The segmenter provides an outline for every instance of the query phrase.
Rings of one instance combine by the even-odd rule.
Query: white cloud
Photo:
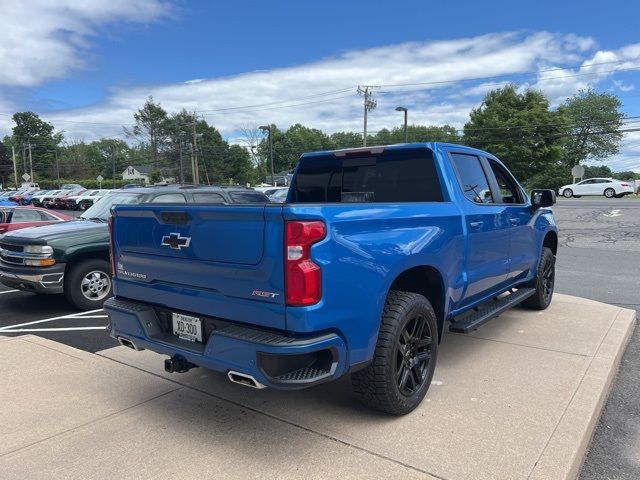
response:
[[[115,22],[150,22],[168,14],[169,8],[163,0],[18,0],[1,0],[0,5],[0,23],[2,34],[0,45],[0,85],[23,87],[35,86],[47,80],[66,77],[71,71],[84,67],[83,55],[88,52],[90,39],[97,33],[99,28]]]
[[[605,162],[601,163],[607,165],[614,171],[627,171],[632,170],[640,174],[640,131],[636,132],[630,132],[626,133],[623,145],[620,154],[612,157]]]
[[[539,73],[537,82],[534,87],[542,90],[551,100],[552,104],[556,104],[579,91],[593,86],[605,79],[609,78],[617,72],[622,72],[640,67],[640,44],[633,44],[617,50],[607,51],[598,51],[583,61],[580,67],[574,70],[557,70],[545,69]],[[624,92],[634,89],[633,85],[624,85],[620,82],[617,86]]]
[[[410,108],[410,121],[417,123],[452,123],[462,127],[474,99],[468,97],[479,96],[489,88],[486,82],[471,82],[472,79],[497,75],[509,76],[537,70],[540,64],[563,64],[580,62],[584,51],[593,47],[594,41],[588,38],[539,32],[527,35],[516,33],[494,33],[476,37],[430,42],[414,42],[362,50],[347,51],[337,56],[293,67],[247,73],[230,77],[188,80],[176,84],[122,89],[117,89],[103,104],[59,113],[50,119],[77,137],[93,138],[99,135],[113,135],[119,125],[132,123],[132,113],[151,95],[170,112],[184,108],[199,111],[226,135],[233,135],[241,124],[272,122],[284,127],[298,122],[328,131],[345,130],[361,130],[362,99],[354,94],[357,84],[409,84],[430,82],[426,85],[376,90],[379,108],[370,115],[370,127],[372,131],[398,123],[400,119],[394,109],[399,103]],[[274,102],[282,103],[242,110],[234,108],[240,106],[269,104]],[[319,95],[325,91],[342,90],[330,95]],[[95,125],[91,123],[102,123],[111,125]]]
[[[299,123],[331,132],[346,130],[362,131],[362,98],[355,94],[357,84],[384,85],[374,90],[379,106],[369,116],[369,132],[400,125],[402,117],[394,108],[399,105],[409,108],[409,122],[440,125],[447,123],[461,128],[467,120],[469,111],[478,104],[485,93],[510,81],[541,88],[556,104],[579,89],[595,85],[618,71],[639,66],[640,44],[627,46],[614,51],[595,51],[596,43],[592,38],[541,32],[526,34],[509,32],[488,34],[476,37],[428,42],[412,42],[368,49],[347,51],[333,57],[291,67],[249,72],[228,77],[185,79],[180,83],[114,89],[103,103],[41,116],[63,130],[68,138],[91,140],[103,136],[122,136],[122,126],[132,124],[133,114],[151,94],[167,111],[196,110],[228,137],[237,138],[240,125],[274,123],[283,128]],[[84,26],[75,29],[81,40],[90,38],[92,26],[116,17],[136,21],[147,21],[161,15],[164,7],[160,0],[146,0],[147,13],[140,13],[122,0],[111,0],[112,7],[105,12],[87,7],[93,16],[88,28]],[[44,69],[38,82],[74,67],[78,49],[85,47],[67,34],[59,41],[71,51],[71,56],[50,69]],[[572,71],[550,69],[568,64],[581,66]],[[628,81],[616,87],[623,90],[634,87]],[[631,162],[631,156],[623,154],[619,162]],[[8,127],[0,116],[0,132]],[[406,84],[401,87],[384,87],[390,84]],[[74,24],[65,24],[67,28],[73,30]],[[54,30],[50,38],[59,38]],[[97,0],[86,5],[99,5]]]

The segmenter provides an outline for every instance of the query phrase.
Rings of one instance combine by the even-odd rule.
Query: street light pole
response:
[[[273,146],[272,133],[272,129],[271,125],[267,125],[269,126],[260,126],[259,129],[264,131],[268,131],[269,139],[270,160],[271,174],[271,180],[272,186],[275,186],[274,166],[273,159]]]
[[[408,109],[405,107],[399,106],[394,110],[404,112],[404,142],[408,144]]]
[[[60,188],[60,179],[59,166],[59,162],[57,148],[54,148],[54,152],[56,161],[56,172],[57,178],[58,188]]]

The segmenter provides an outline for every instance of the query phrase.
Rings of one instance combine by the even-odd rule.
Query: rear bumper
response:
[[[250,375],[265,386],[286,390],[301,389],[338,378],[349,370],[348,352],[344,340],[336,333],[325,333],[301,337],[286,336],[269,330],[242,326],[219,320],[209,331],[203,330],[203,343],[185,341],[171,334],[167,326],[167,320],[151,305],[114,298],[105,301],[104,308],[109,318],[108,332],[113,338],[129,340],[138,348],[147,349],[170,356],[177,355],[196,365],[226,374],[232,371]],[[208,325],[214,320],[207,319]]]
[[[48,267],[26,267],[14,265],[10,265],[3,262],[0,265],[0,282],[8,287],[37,293],[52,294],[56,294],[63,293],[63,289],[65,265],[61,263]]]

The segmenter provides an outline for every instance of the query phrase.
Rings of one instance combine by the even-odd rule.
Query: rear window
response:
[[[441,187],[437,174],[432,153],[430,149],[386,150],[376,156],[354,157],[337,157],[330,155],[301,159],[292,188],[291,203],[302,203],[395,202],[439,202],[443,200]]]
[[[222,204],[226,202],[223,196],[217,193],[211,192],[204,193],[193,193],[193,199],[195,203],[203,203]]]
[[[268,199],[263,193],[256,191],[233,191],[228,193],[234,203],[269,203]]]

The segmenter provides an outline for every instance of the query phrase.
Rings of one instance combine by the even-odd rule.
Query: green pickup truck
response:
[[[75,220],[52,225],[22,229],[0,237],[0,282],[9,287],[40,294],[57,294],[64,293],[68,301],[76,307],[83,310],[99,309],[107,298],[112,295],[111,269],[109,257],[109,235],[107,223],[112,206],[120,204],[156,203],[170,204],[191,203],[223,204],[268,203],[267,197],[260,192],[239,187],[166,186],[150,188],[137,188],[116,191],[104,197]]]

